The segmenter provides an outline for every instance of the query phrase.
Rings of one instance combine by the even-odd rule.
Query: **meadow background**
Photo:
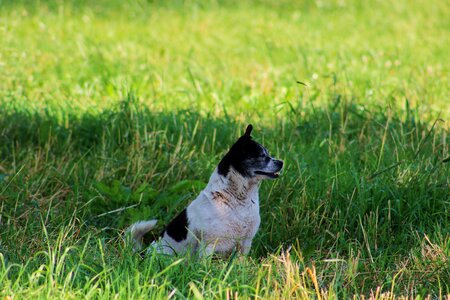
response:
[[[449,79],[450,6],[447,1],[265,0],[221,1],[104,1],[0,1],[0,299],[59,298],[113,299],[173,298],[346,298],[363,295],[377,299],[398,296],[445,298],[450,292]],[[151,255],[143,260],[125,245],[120,234],[133,221],[157,217],[161,227],[187,205],[204,186],[217,163],[248,123],[254,124],[254,138],[265,144],[274,156],[285,160],[285,169],[279,180],[263,182],[260,194],[262,223],[249,257],[215,260]]]

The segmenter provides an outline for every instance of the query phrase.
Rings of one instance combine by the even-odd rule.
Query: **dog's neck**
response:
[[[220,175],[216,169],[211,176],[205,191],[210,194],[213,200],[225,202],[231,206],[244,205],[253,205],[258,204],[258,193],[260,180],[245,177],[232,168],[228,172],[227,176]]]

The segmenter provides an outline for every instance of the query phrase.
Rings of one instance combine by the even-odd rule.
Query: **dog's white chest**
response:
[[[227,221],[231,234],[237,238],[251,238],[257,230],[260,223],[259,208],[256,204],[245,208],[237,210],[231,210],[228,217],[226,221]]]
[[[214,194],[206,190],[203,197],[197,198],[188,208],[188,212],[193,229],[204,238],[209,240],[216,239],[225,239],[236,240],[249,239],[253,238],[259,227],[260,223],[259,206],[258,191],[257,190],[241,203],[227,203],[207,196]]]

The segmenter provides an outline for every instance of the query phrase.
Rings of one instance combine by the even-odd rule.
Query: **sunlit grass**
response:
[[[236,5],[222,6],[210,4],[204,8],[194,5],[177,5],[162,7],[141,2],[136,3],[106,3],[77,8],[76,4],[58,5],[51,14],[43,3],[35,9],[5,4],[2,15],[2,52],[1,85],[2,97],[33,99],[28,105],[44,106],[50,103],[56,106],[68,106],[78,110],[88,107],[106,107],[117,100],[119,92],[125,87],[135,87],[146,103],[163,109],[189,108],[221,115],[225,109],[232,114],[244,112],[262,118],[272,118],[280,104],[298,101],[298,94],[308,93],[308,101],[327,103],[334,94],[342,95],[364,104],[387,103],[403,109],[405,98],[424,115],[444,111],[448,115],[446,102],[448,82],[448,65],[447,52],[448,28],[445,17],[448,6],[439,1],[432,4],[425,2],[413,5],[384,3],[375,1],[362,4],[347,2],[318,5],[314,2],[268,10],[262,5]],[[297,86],[297,80],[308,84],[308,89]]]

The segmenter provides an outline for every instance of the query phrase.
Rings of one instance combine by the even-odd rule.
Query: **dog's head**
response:
[[[283,167],[283,161],[274,158],[270,156],[266,148],[252,139],[251,132],[253,128],[252,125],[248,125],[244,135],[239,138],[224,157],[219,164],[218,169],[219,174],[226,177],[231,167],[243,176],[248,178],[263,179],[269,178],[273,179],[278,177],[280,172]]]

